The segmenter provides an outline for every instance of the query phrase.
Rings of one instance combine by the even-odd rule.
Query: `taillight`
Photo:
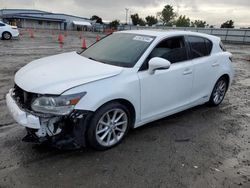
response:
[[[229,59],[232,63],[233,62],[232,57],[229,57]]]

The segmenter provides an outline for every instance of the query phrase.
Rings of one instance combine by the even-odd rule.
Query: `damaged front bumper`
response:
[[[75,110],[68,115],[64,116],[58,116],[43,114],[37,114],[33,112],[20,108],[12,96],[12,90],[6,95],[6,100],[7,106],[12,116],[16,122],[26,128],[27,134],[22,141],[42,144],[46,144],[60,149],[77,149],[86,146],[85,138],[85,134],[87,125],[90,118],[93,112]]]

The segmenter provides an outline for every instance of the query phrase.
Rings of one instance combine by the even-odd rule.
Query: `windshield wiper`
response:
[[[92,60],[97,61],[97,60],[91,57],[88,57],[88,59]]]
[[[103,63],[107,64],[104,62],[91,57],[88,57],[88,59],[102,63]]]

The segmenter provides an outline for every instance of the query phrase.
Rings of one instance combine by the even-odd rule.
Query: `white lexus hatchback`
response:
[[[58,148],[79,148],[87,145],[98,150],[108,149],[120,143],[130,128],[136,128],[150,122],[201,104],[208,103],[213,106],[219,105],[223,100],[233,78],[231,54],[225,50],[219,38],[214,36],[190,32],[178,31],[130,31],[116,32],[104,38],[81,53],[71,52],[35,60],[18,71],[15,76],[15,85],[6,96],[7,106],[14,119],[28,131],[24,141],[49,144]]]
[[[0,23],[0,38],[4,40],[9,40],[13,37],[17,37],[19,36],[19,32],[17,27],[16,26],[12,26],[2,22],[1,20]]]

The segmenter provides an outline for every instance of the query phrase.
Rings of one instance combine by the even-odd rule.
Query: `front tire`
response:
[[[220,105],[224,98],[228,87],[228,81],[225,77],[221,77],[216,83],[213,89],[212,93],[210,97],[209,104],[211,106],[216,106]]]
[[[5,40],[9,40],[13,37],[12,36],[10,32],[3,32],[2,35],[2,39]]]
[[[129,111],[126,106],[123,105],[117,102],[112,102],[103,106],[95,112],[90,123],[90,127],[88,128],[86,137],[87,139],[88,144],[94,149],[99,150],[106,150],[111,148],[115,146],[121,142],[126,135],[128,131],[131,124],[131,116]]]

